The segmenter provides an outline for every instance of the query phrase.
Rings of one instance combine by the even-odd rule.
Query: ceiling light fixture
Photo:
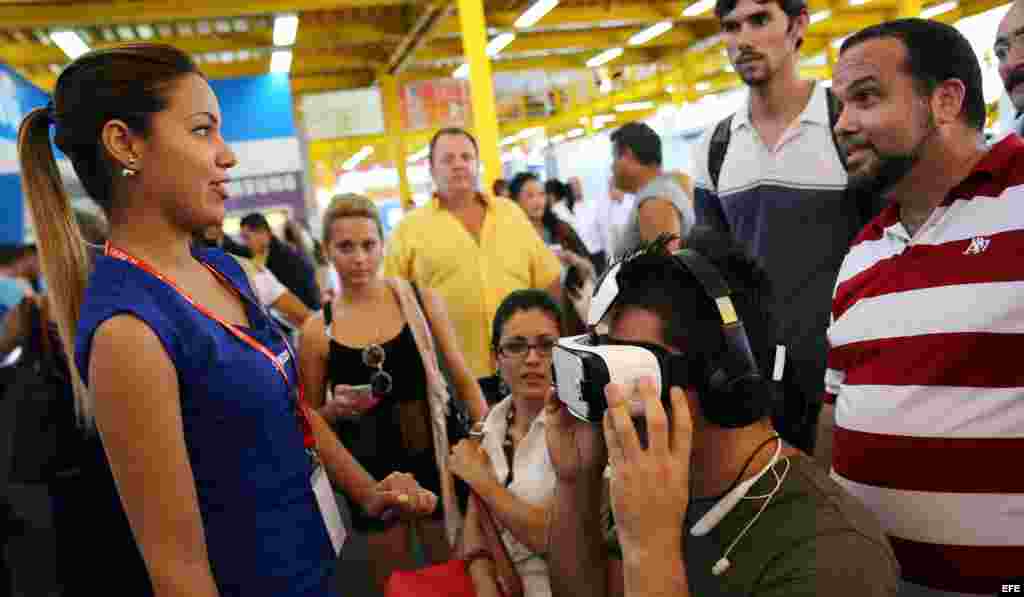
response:
[[[486,48],[487,55],[492,58],[496,56],[510,44],[516,37],[514,33],[506,32],[498,35],[489,42]]]
[[[517,29],[528,28],[533,26],[552,10],[559,2],[559,0],[538,0],[529,8],[515,21],[514,25]]]
[[[299,17],[294,14],[284,14],[275,16],[273,34],[273,44],[276,46],[290,46],[294,44],[296,39],[299,22]]]
[[[615,106],[614,109],[617,112],[641,111],[653,109],[655,105],[653,101],[641,101],[639,102],[624,103]]]
[[[685,9],[682,14],[686,17],[694,17],[702,14],[712,9],[715,4],[715,0],[700,0],[692,4]]]
[[[958,8],[958,2],[954,1],[950,1],[928,7],[922,10],[921,11],[919,16],[923,19],[931,19],[937,16]]]
[[[273,52],[271,56],[270,72],[275,73],[288,73],[291,67],[293,56],[292,50],[279,50]]]
[[[51,41],[61,49],[69,58],[73,60],[90,51],[89,47],[79,35],[78,33],[68,30],[63,31],[58,31],[50,33],[49,37]]]
[[[623,49],[620,47],[619,47],[606,50],[588,60],[585,65],[589,68],[597,68],[617,58],[623,54]]]
[[[418,162],[428,157],[429,151],[429,147],[423,147],[423,148],[407,157],[407,163],[413,163]]]
[[[656,23],[637,33],[630,37],[628,44],[632,46],[642,45],[663,34],[672,29],[674,24],[671,20],[667,20]]]
[[[343,170],[348,171],[352,170],[355,168],[364,160],[374,152],[374,148],[368,145],[361,148],[357,153],[352,156],[345,162],[342,165]]]

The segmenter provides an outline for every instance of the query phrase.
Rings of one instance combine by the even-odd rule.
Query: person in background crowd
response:
[[[224,233],[222,225],[215,225],[206,228],[203,232],[200,240],[207,246],[219,248],[227,253],[248,259],[253,259],[253,252],[246,246],[235,241],[231,236]]]
[[[36,294],[28,278],[28,271],[24,248],[17,245],[1,245],[0,250],[0,317],[21,302],[24,297]]]
[[[575,210],[578,199],[573,189],[568,185],[557,179],[548,179],[544,185],[544,190],[546,197],[546,206],[563,221],[572,226],[575,232]]]
[[[570,223],[557,216],[537,175],[531,172],[523,172],[516,175],[509,184],[509,192],[512,199],[522,207],[530,222],[547,245],[556,247],[556,252],[569,251],[581,256],[588,255],[586,247]],[[558,181],[547,181],[550,183]]]
[[[29,112],[19,128],[18,150],[26,197],[35,223],[55,318],[67,359],[77,416],[113,477],[119,500],[105,506],[126,515],[139,550],[132,556],[107,560],[76,581],[89,595],[107,591],[112,584],[129,595],[254,596],[329,595],[327,582],[339,536],[322,490],[324,475],[352,493],[372,513],[394,506],[412,515],[432,511],[437,498],[403,474],[377,483],[353,460],[322,419],[298,400],[298,372],[288,344],[256,302],[238,262],[221,252],[195,249],[192,235],[223,220],[227,173],[236,161],[220,133],[221,116],[216,96],[187,54],[164,44],[129,44],[88,52],[66,67],[57,79],[52,104]],[[111,232],[103,253],[91,264],[58,171],[51,142],[51,126],[57,147],[68,157],[88,193],[108,217]],[[106,528],[89,539],[117,540]]]
[[[604,263],[604,255],[594,253],[590,248],[590,244],[582,236],[581,220],[577,216],[581,198],[573,187],[556,179],[549,179],[543,187],[546,198],[544,222],[547,229],[555,231],[553,243],[569,250],[576,255],[587,258],[592,263],[594,271],[603,271]],[[579,188],[578,183],[575,188]]]
[[[92,594],[95,588],[92,579],[98,570],[112,561],[138,562],[135,572],[144,572],[128,523],[122,511],[111,507],[118,499],[109,471],[102,466],[102,447],[88,440],[87,433],[77,424],[74,396],[65,354],[59,347],[61,343],[48,295],[27,298],[0,324],[0,354],[21,347],[23,359],[36,359],[43,350],[51,357],[41,362],[40,375],[61,381],[62,393],[48,416],[56,431],[55,460],[47,463],[48,474],[46,480],[56,541],[56,578],[64,597]],[[100,214],[74,209],[74,217],[91,254],[102,248],[107,236],[107,223]],[[132,566],[125,566],[125,583],[132,585]],[[95,550],[95,539],[98,535],[105,538],[103,550]],[[15,400],[36,397],[8,395],[6,399]],[[49,453],[48,449],[38,445],[39,450]],[[19,454],[11,454],[12,460],[18,458]]]
[[[332,279],[337,277],[326,253],[326,250],[320,241],[313,239],[313,261],[315,268],[316,283],[321,292],[321,303],[325,302],[323,296],[334,289],[337,281]]]
[[[884,198],[888,206],[857,236],[840,269],[832,306],[826,386],[828,404],[822,414],[821,454],[831,454],[833,477],[881,518],[900,562],[904,581],[901,596],[995,595],[1009,578],[1019,577],[1024,556],[1024,485],[1012,459],[1024,452],[1024,379],[1021,375],[1020,348],[1024,342],[1024,275],[1019,262],[1024,250],[1024,141],[1014,134],[987,148],[982,134],[986,119],[981,66],[968,40],[952,26],[934,20],[908,19],[883,23],[858,32],[844,42],[834,71],[833,88],[844,107],[835,130],[846,153],[851,185]]]
[[[204,230],[202,234],[197,236],[197,242],[209,248],[220,248],[235,257],[246,273],[253,290],[260,303],[275,310],[292,328],[299,329],[311,313],[309,309],[264,266],[259,265],[249,257],[233,252],[236,248],[250,256],[248,249],[234,242],[224,233],[221,226],[211,226]]]
[[[241,219],[241,236],[244,243],[253,254],[253,259],[257,264],[265,267],[312,311],[320,308],[320,292],[316,284],[316,277],[312,266],[299,254],[294,252],[289,246],[274,235],[265,217],[258,213],[251,213]]]
[[[653,129],[643,123],[631,122],[612,132],[614,185],[618,188],[635,196],[635,211],[623,233],[621,241],[623,250],[630,251],[642,242],[649,242],[663,234],[675,235],[680,240],[687,236],[695,221],[692,202],[672,175],[664,173],[662,169],[662,148],[661,139]]]
[[[1018,134],[1024,134],[1024,121],[1020,117],[1024,110],[1024,46],[1024,3],[1020,0],[1015,0],[1011,5],[1010,9],[999,24],[995,42],[993,46],[995,55],[999,62],[999,72],[1007,92],[1016,111],[1014,132]]]
[[[315,269],[316,262],[315,255],[315,246],[312,237],[303,225],[294,219],[289,218],[285,223],[282,229],[282,238],[292,251],[302,257],[306,263]]]
[[[504,179],[500,178],[495,180],[492,186],[492,190],[493,196],[498,197],[511,198],[509,192],[509,187],[508,182]]]
[[[607,256],[612,257],[619,255],[627,250],[621,240],[634,207],[632,196],[627,194],[615,186],[614,176],[610,176],[607,183],[607,196],[599,202],[600,208],[594,216],[599,228],[599,234],[602,239],[602,245]]]
[[[562,335],[560,310],[548,294],[537,290],[520,290],[510,294],[498,308],[493,325],[494,350],[500,376],[509,394],[491,409],[483,426],[483,440],[465,439],[452,449],[449,464],[453,473],[464,480],[489,509],[518,573],[523,580],[525,597],[549,597],[551,593],[545,556],[547,550],[548,514],[556,480],[546,445],[544,405],[552,385],[552,348]],[[498,596],[492,553],[467,562],[479,596]],[[465,524],[464,549],[467,554],[479,554],[486,546],[479,528],[480,513],[470,501]]]
[[[438,293],[447,307],[471,372],[478,378],[494,374],[489,325],[500,302],[512,291],[527,288],[547,289],[555,298],[560,296],[560,262],[539,236],[520,207],[509,199],[489,196],[479,191],[479,159],[476,139],[463,129],[447,128],[436,133],[430,144],[430,166],[436,192],[430,203],[407,214],[391,233],[385,259],[385,275],[414,281],[422,288],[432,288]]]
[[[323,219],[323,241],[343,282],[344,291],[324,306],[324,310],[310,319],[302,331],[300,362],[309,404],[333,426],[341,440],[371,475],[380,478],[398,470],[409,471],[422,486],[446,498],[431,518],[415,525],[428,561],[438,563],[450,558],[445,521],[454,541],[459,515],[450,486],[442,488],[446,470],[447,440],[443,410],[447,393],[436,364],[436,344],[451,372],[458,398],[464,401],[472,420],[481,421],[487,409],[480,389],[462,357],[454,330],[439,295],[427,287],[414,290],[404,281],[383,278],[379,273],[383,253],[383,228],[377,208],[371,200],[354,194],[336,197]],[[353,528],[368,535],[370,571],[381,591],[393,570],[414,568],[408,526],[380,520],[357,511],[353,513]],[[369,383],[371,391],[360,393],[353,388]]]
[[[800,49],[807,33],[809,17],[805,0],[718,0],[715,7],[732,66],[748,88],[748,100],[735,114],[707,128],[695,154],[696,193],[695,204],[699,222],[730,234],[746,246],[765,268],[774,285],[781,343],[786,346],[785,405],[774,421],[783,437],[807,453],[813,453],[816,423],[820,407],[821,381],[825,366],[828,307],[838,268],[853,237],[878,209],[859,204],[859,197],[848,193],[842,155],[832,134],[837,104],[823,84],[799,78]],[[712,157],[712,146],[721,150]]]
[[[599,222],[593,212],[597,209],[595,201],[587,199],[584,193],[582,180],[575,175],[567,179],[567,187],[574,201],[570,221],[587,248],[589,254],[596,271],[603,272],[607,264],[608,256]],[[555,215],[562,215],[557,210]]]
[[[684,251],[720,276],[729,290],[730,309],[712,297],[691,270],[666,251],[671,239],[663,238],[628,257],[614,277],[615,295],[606,317],[610,342],[659,348],[667,357],[689,360],[691,375],[687,387],[672,387],[668,397],[647,377],[634,388],[612,383],[603,388],[609,404],[601,427],[577,420],[553,394],[545,413],[546,444],[557,479],[548,531],[548,564],[555,597],[625,595],[629,597],[733,595],[803,597],[895,597],[900,571],[880,525],[862,504],[845,492],[812,458],[786,443],[773,428],[768,416],[776,387],[769,381],[776,342],[770,309],[770,285],[763,271],[731,239],[707,230],[695,229]],[[761,377],[728,384],[729,389],[710,390],[708,377],[726,363],[725,312],[738,316]],[[606,464],[610,479],[611,523],[602,516]],[[630,402],[643,404],[642,425],[633,422]]]

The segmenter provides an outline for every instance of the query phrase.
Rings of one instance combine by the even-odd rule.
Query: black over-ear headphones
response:
[[[713,303],[721,321],[721,330],[724,340],[724,351],[714,354],[698,349],[693,352],[703,354],[705,375],[699,376],[697,387],[702,413],[707,420],[720,427],[735,428],[747,426],[767,415],[771,407],[773,392],[769,381],[763,377],[753,353],[742,321],[731,298],[732,293],[726,281],[717,268],[701,254],[690,249],[683,249],[674,253],[672,261],[678,267],[694,276]]]

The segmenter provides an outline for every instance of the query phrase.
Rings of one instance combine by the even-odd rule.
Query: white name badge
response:
[[[311,477],[311,481],[314,493],[336,556],[339,554],[347,538],[347,532],[335,499],[334,493],[322,466],[317,466]]]

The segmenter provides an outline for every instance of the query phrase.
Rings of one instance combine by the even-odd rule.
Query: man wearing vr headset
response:
[[[771,297],[765,274],[731,240],[698,228],[680,253],[668,254],[665,237],[613,266],[599,284],[590,306],[588,324],[608,333],[561,339],[553,354],[557,389],[548,403],[547,445],[558,479],[549,528],[549,567],[554,596],[811,595],[895,595],[899,568],[877,521],[810,458],[780,439],[770,423],[778,372],[773,319],[767,310]],[[605,477],[610,478],[611,518],[602,515]]]

